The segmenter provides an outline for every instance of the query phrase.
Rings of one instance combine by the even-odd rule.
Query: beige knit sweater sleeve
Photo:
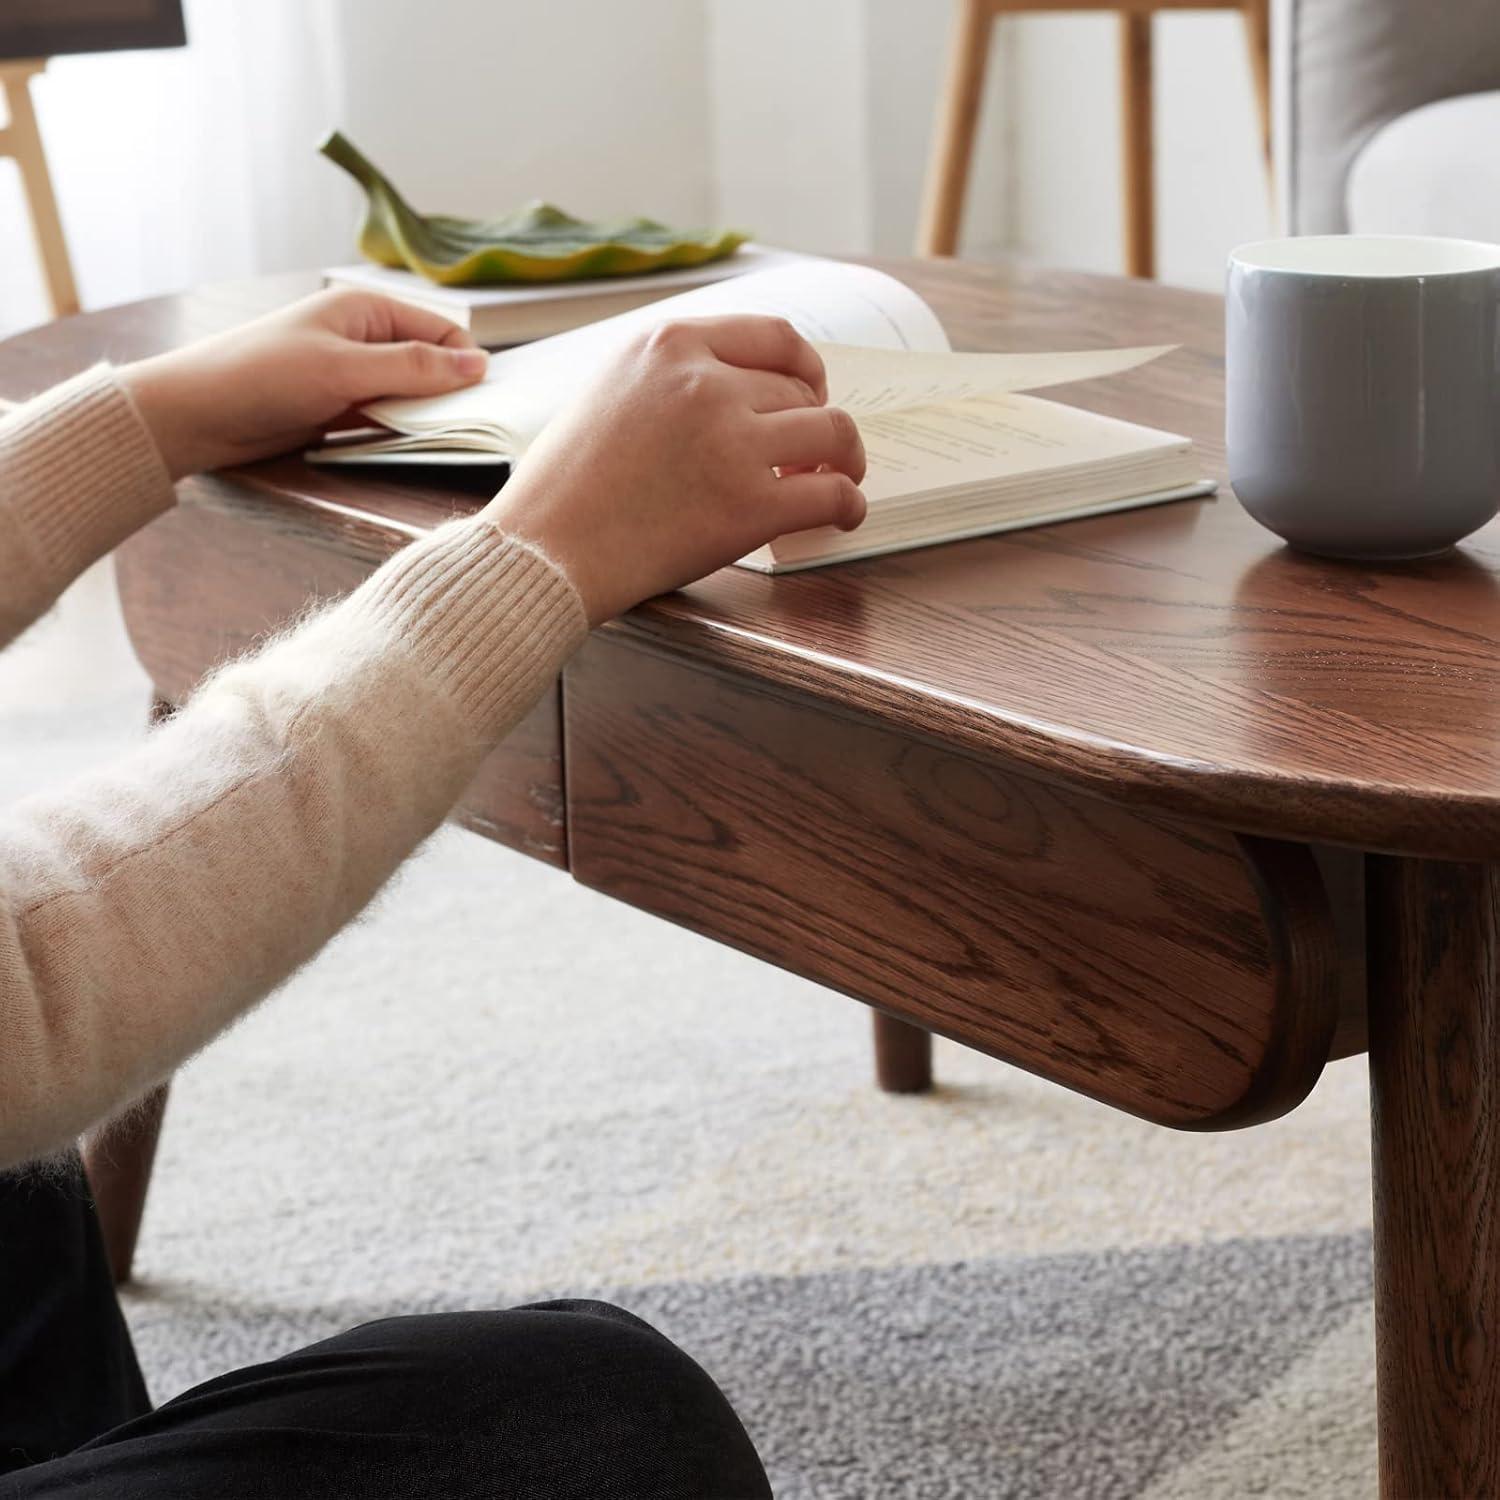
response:
[[[0,811],[0,1167],[52,1150],[150,1087],[291,973],[362,909],[406,855],[443,820],[486,752],[534,703],[587,631],[574,589],[544,557],[479,520],[452,522],[407,548],[346,599],[264,649],[218,673],[135,753],[81,781]],[[27,406],[0,423],[0,641],[22,630],[81,569],[173,502],[167,473],[127,395],[107,371],[94,371]]]

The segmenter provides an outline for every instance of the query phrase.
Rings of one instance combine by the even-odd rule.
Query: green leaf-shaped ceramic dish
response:
[[[694,266],[729,256],[748,238],[737,231],[680,231],[645,218],[600,224],[575,219],[552,205],[536,202],[504,218],[482,221],[419,214],[409,206],[392,185],[343,135],[334,131],[322,145],[322,153],[353,176],[367,192],[367,210],[358,241],[361,254],[380,265],[410,269],[445,285],[481,285],[520,282],[548,282],[640,274],[656,270]]]

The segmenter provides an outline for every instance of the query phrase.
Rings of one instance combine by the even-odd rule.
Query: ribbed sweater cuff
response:
[[[347,601],[346,608],[404,641],[426,668],[435,684],[451,695],[481,738],[490,742],[504,733],[530,706],[589,632],[582,600],[561,570],[535,548],[476,518],[447,524],[396,556]]]
[[[8,503],[47,571],[63,584],[174,503],[171,477],[135,405],[109,366],[97,366],[27,403],[6,420],[0,440],[4,450]]]

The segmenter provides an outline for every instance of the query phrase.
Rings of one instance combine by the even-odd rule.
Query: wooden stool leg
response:
[[[0,133],[0,153],[13,156],[19,168],[36,242],[55,316],[62,317],[80,310],[71,264],[30,93],[30,79],[46,65],[38,60],[5,66],[0,64],[0,83],[6,96],[10,118],[9,128]]]
[[[958,0],[947,80],[941,97],[939,122],[927,183],[917,248],[919,255],[950,256],[956,252],[995,17],[993,0]]]
[[[872,1014],[877,1084],[882,1091],[893,1093],[925,1093],[932,1088],[932,1035],[923,1029],[875,1010]]]
[[[1500,867],[1372,857],[1368,860],[1369,967],[1380,1492],[1384,1500],[1447,1500],[1500,1493],[1500,988],[1497,984],[1497,948],[1500,944]]]
[[[1273,166],[1273,123],[1271,89],[1270,24],[1270,0],[1243,0],[1243,10],[1249,59],[1261,130],[1262,149],[1269,174]]]
[[[85,1169],[98,1212],[109,1261],[117,1285],[131,1280],[134,1255],[170,1086],[163,1084],[146,1096],[126,1117],[101,1127],[86,1140],[83,1151]]]
[[[1121,74],[1123,174],[1125,209],[1125,259],[1127,275],[1149,279],[1156,274],[1154,162],[1152,14],[1132,11],[1121,15]]]

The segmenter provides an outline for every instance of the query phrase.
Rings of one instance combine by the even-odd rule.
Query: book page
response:
[[[501,455],[519,456],[556,412],[595,372],[637,334],[674,318],[749,313],[783,316],[813,342],[929,352],[947,350],[948,340],[934,313],[916,293],[892,277],[868,267],[814,260],[705,286],[597,323],[492,356],[485,381],[466,390],[440,397],[376,402],[364,410],[372,419],[397,431],[414,434],[464,432],[489,438]]]
[[[819,349],[828,372],[829,404],[841,406],[860,419],[876,413],[1032,390],[1119,374],[1155,360],[1176,346],[1051,353],[934,353],[820,344]]]
[[[1039,399],[1010,394],[907,410],[890,410],[859,419],[869,466],[863,489],[871,506],[935,490],[994,483],[1004,478],[1066,465],[1078,465],[1156,449],[1189,448],[1188,440]]]

